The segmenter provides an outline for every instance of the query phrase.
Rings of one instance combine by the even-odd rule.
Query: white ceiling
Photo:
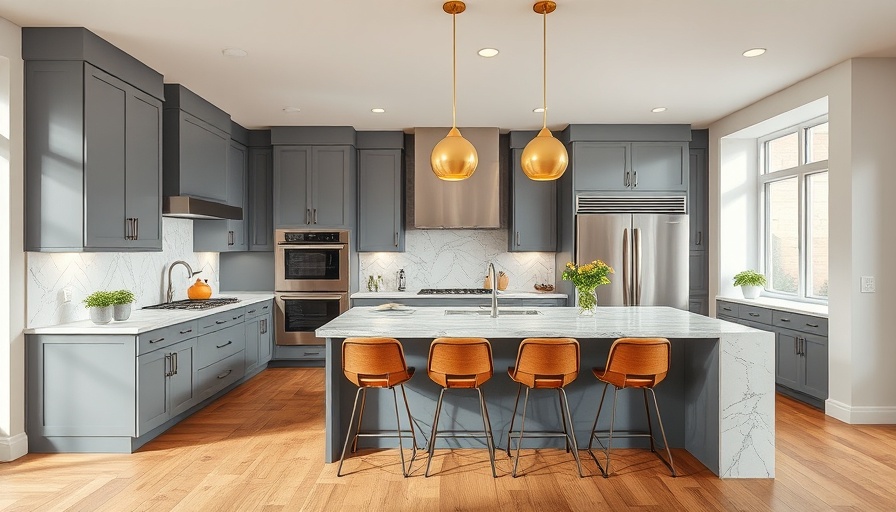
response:
[[[0,0],[0,15],[21,26],[85,26],[163,74],[166,82],[181,83],[231,114],[234,120],[249,128],[290,125],[350,125],[363,130],[409,129],[418,126],[448,126],[451,121],[451,17],[442,11],[442,0],[290,0]],[[699,128],[787,86],[852,57],[877,56],[896,57],[896,0],[558,0],[558,9],[548,16],[548,125],[556,129],[571,123],[689,123]],[[541,116],[531,111],[541,103],[541,17],[532,11],[533,0],[468,0],[466,12],[457,16],[458,74],[458,125],[524,129],[540,128]],[[236,46],[249,52],[242,60],[222,56],[221,49]],[[766,55],[748,60],[741,53],[752,47],[767,47]],[[475,54],[482,47],[497,47],[501,55],[488,60]],[[288,115],[281,110],[290,105],[302,110]],[[667,112],[653,115],[651,108],[665,105]],[[386,114],[372,114],[372,107],[386,108]]]

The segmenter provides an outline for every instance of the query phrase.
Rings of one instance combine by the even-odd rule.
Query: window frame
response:
[[[758,242],[760,267],[762,272],[772,280],[771,269],[771,247],[769,242],[770,224],[770,205],[767,199],[767,184],[795,177],[797,178],[798,208],[798,282],[796,294],[766,288],[763,292],[764,296],[792,301],[819,304],[828,304],[828,297],[811,296],[809,288],[810,256],[810,193],[808,189],[808,176],[829,171],[829,159],[807,163],[810,148],[807,143],[809,129],[829,122],[828,115],[823,115],[771,133],[757,139],[758,163],[757,183],[760,233]],[[794,167],[768,173],[769,157],[767,149],[769,142],[794,133],[798,135],[798,164]]]

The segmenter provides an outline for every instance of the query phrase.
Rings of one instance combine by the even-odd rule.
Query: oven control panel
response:
[[[281,243],[336,243],[343,242],[346,240],[342,240],[342,232],[283,232]]]

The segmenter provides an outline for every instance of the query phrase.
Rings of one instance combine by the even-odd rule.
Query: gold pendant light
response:
[[[562,176],[568,165],[568,154],[564,145],[554,137],[546,125],[546,116],[547,112],[546,99],[546,15],[556,10],[556,3],[552,1],[539,1],[532,6],[535,12],[542,15],[543,21],[543,127],[535,138],[526,145],[521,158],[521,168],[530,179],[537,181],[545,181],[556,180]]]
[[[439,179],[447,181],[459,181],[469,178],[474,172],[478,164],[478,155],[473,145],[461,135],[456,126],[456,15],[465,11],[465,4],[461,1],[448,1],[443,4],[443,10],[447,13],[452,15],[453,33],[453,88],[452,111],[452,127],[445,138],[440,141],[434,148],[431,154],[431,164],[433,172]]]

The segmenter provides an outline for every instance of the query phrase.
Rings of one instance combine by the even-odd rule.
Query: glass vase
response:
[[[577,303],[579,310],[579,315],[586,316],[593,316],[595,313],[595,309],[597,302],[597,297],[596,288],[577,288]]]

